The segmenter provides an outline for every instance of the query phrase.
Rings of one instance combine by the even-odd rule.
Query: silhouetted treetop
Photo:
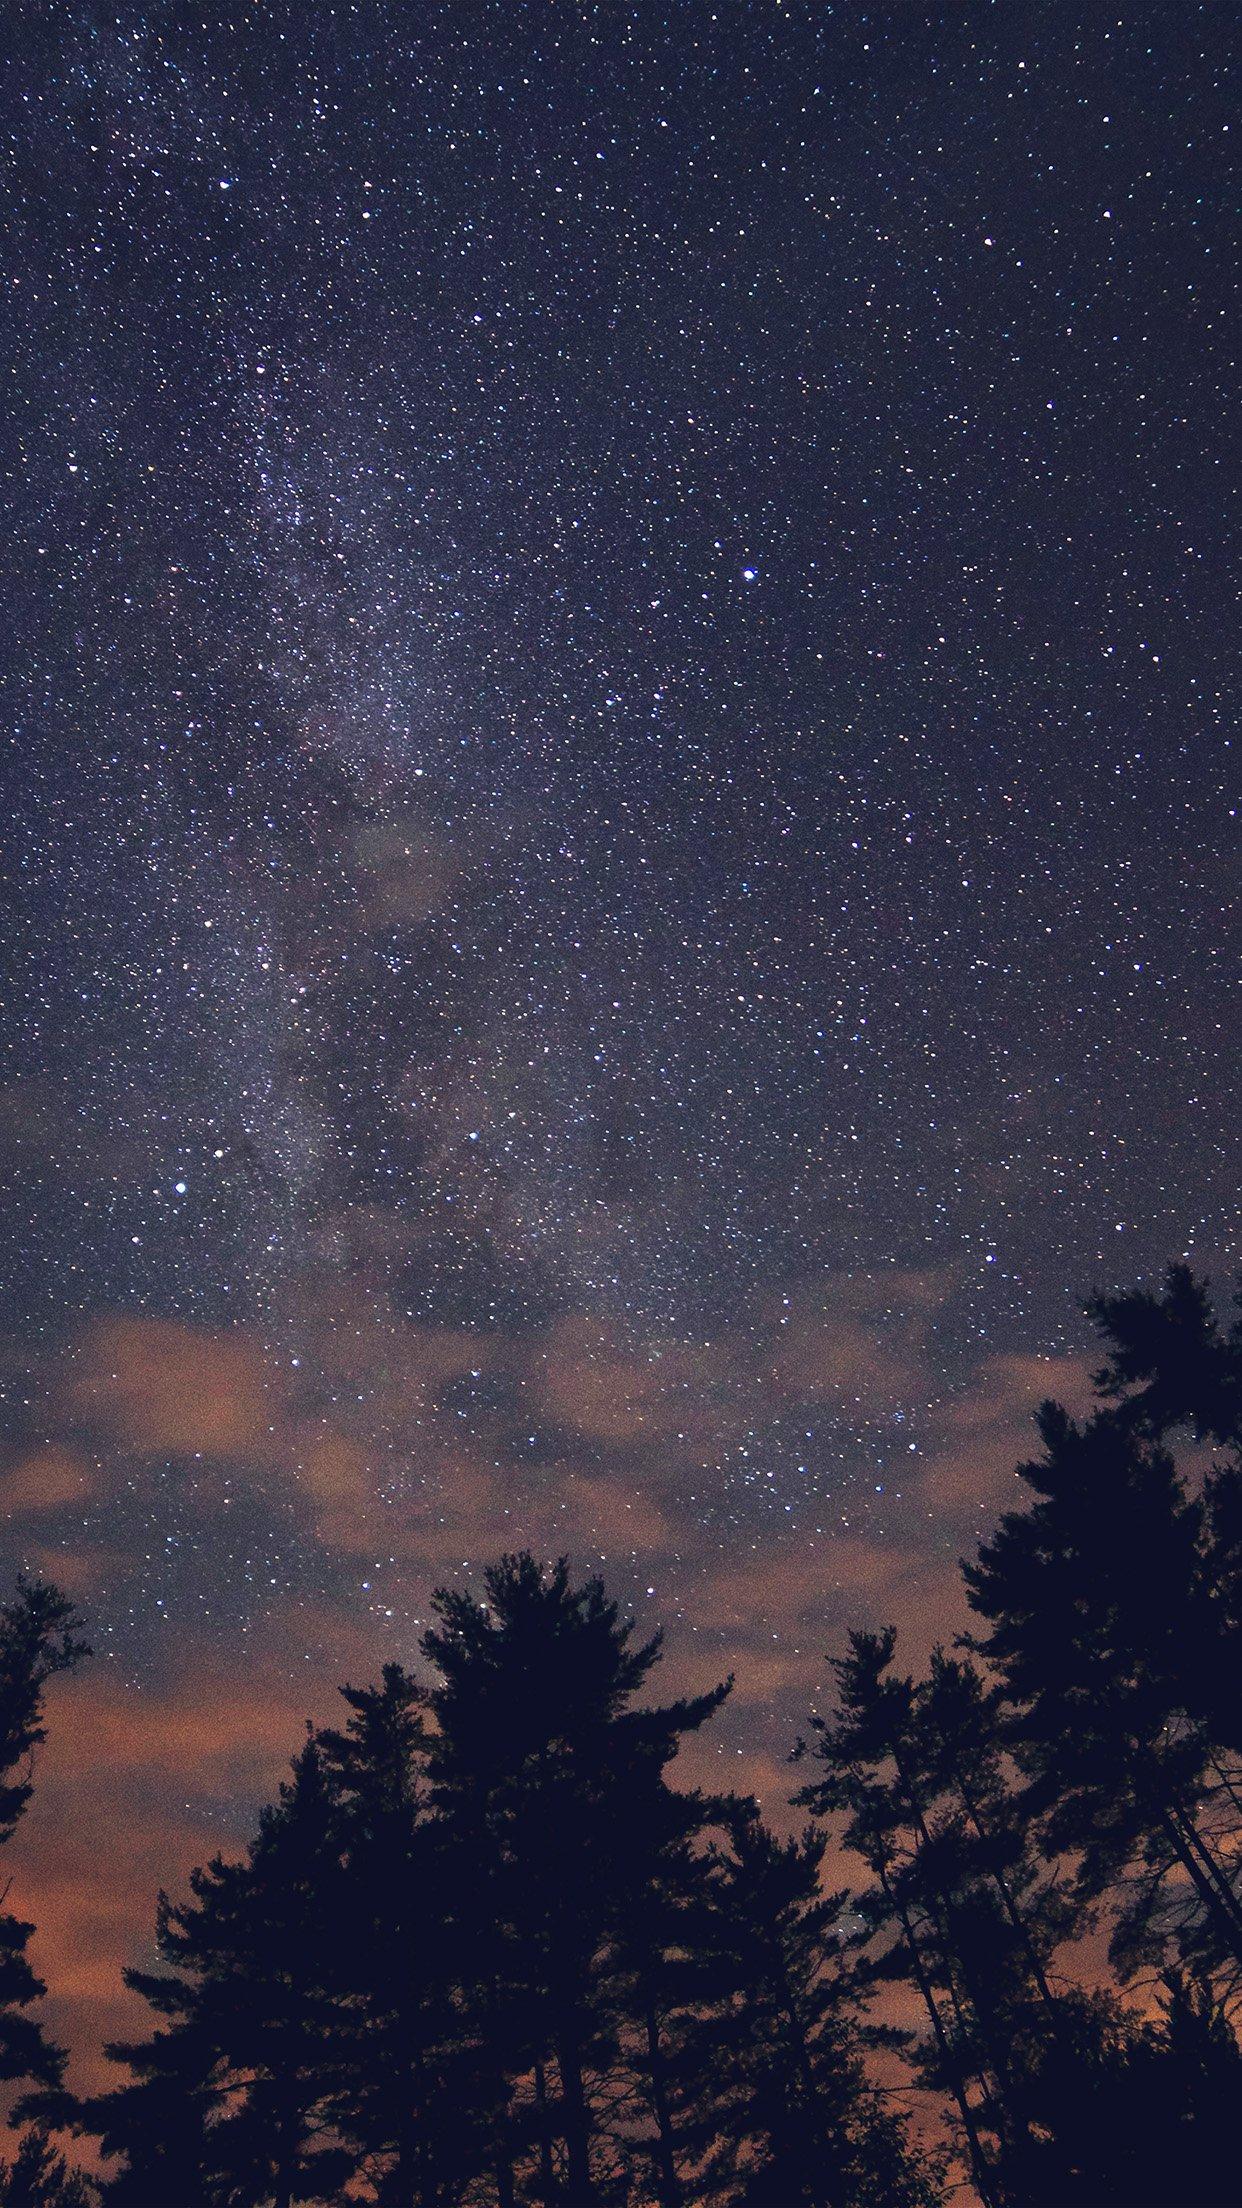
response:
[[[1202,1439],[1237,1442],[1242,1431],[1242,1318],[1223,1331],[1211,1306],[1207,1283],[1197,1279],[1185,1262],[1169,1266],[1161,1295],[1142,1290],[1094,1297],[1087,1306],[1108,1345],[1108,1358],[1094,1377],[1100,1393],[1116,1402],[1121,1416],[1158,1438],[1174,1426],[1189,1424]]]
[[[574,1590],[564,1557],[545,1572],[529,1553],[506,1556],[485,1574],[483,1598],[461,1589],[440,1590],[433,1599],[439,1623],[424,1634],[421,1649],[440,1675],[428,1698],[443,1735],[468,1750],[513,1766],[532,1753],[590,1754],[606,1737],[613,1748],[624,1737],[632,1753],[648,1753],[667,1761],[681,1736],[705,1723],[728,1695],[729,1684],[661,1708],[631,1705],[662,1655],[662,1632],[634,1645],[634,1623],[621,1621],[619,1608],[596,1578]]]

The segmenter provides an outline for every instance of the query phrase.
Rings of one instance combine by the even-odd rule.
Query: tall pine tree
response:
[[[0,1849],[9,1844],[32,1796],[35,1753],[45,1740],[44,1699],[48,1682],[74,1666],[86,1653],[73,1605],[52,1585],[20,1578],[14,1596],[0,1608]],[[28,1948],[33,1926],[0,1907],[0,2083],[21,2089],[14,2104],[15,2119],[28,2112],[55,2126],[69,2111],[63,2092],[64,2054],[48,2037],[39,2018],[29,2012],[47,1990],[30,1963]]]
[[[691,2038],[693,2086],[707,2147],[695,2197],[737,2208],[928,2208],[935,2199],[929,2176],[910,2151],[900,2121],[888,2111],[864,2071],[863,2052],[878,2037],[860,2022],[848,1952],[847,1896],[823,1888],[826,1835],[814,1829],[782,1841],[766,1829],[753,1802],[736,1801],[724,1812],[724,1832],[711,1851],[705,1946],[714,1967],[703,1975],[704,2000]]]
[[[69,2166],[43,2129],[35,2127],[25,2133],[13,2162],[0,2175],[0,2208],[91,2208],[97,2196],[94,2184]]]
[[[909,1985],[926,2014],[929,2030],[914,2047],[924,2082],[950,2096],[970,2177],[986,2208],[999,2208],[1005,2197],[998,2172],[999,2140],[1007,2129],[988,2013],[990,1991],[974,1935],[963,1952],[963,1919],[955,1873],[933,1834],[936,1781],[929,1775],[922,1747],[913,1680],[892,1670],[897,1635],[892,1627],[879,1632],[851,1632],[848,1655],[832,1660],[838,1700],[831,1716],[813,1718],[813,1756],[820,1770],[797,1797],[819,1815],[844,1813],[843,1843],[865,1862],[873,1884],[854,1899],[866,1954],[863,1977],[873,1988],[896,1982]]]
[[[970,1605],[987,1624],[975,1643],[998,1674],[1009,1714],[1009,1737],[1029,1781],[1028,1800],[1050,1855],[1076,1853],[1083,1897],[1112,1896],[1118,1906],[1113,1952],[1121,1971],[1169,1962],[1219,1975],[1242,1967],[1242,1894],[1238,1885],[1240,1819],[1226,1764],[1227,1741],[1212,1736],[1211,1705],[1234,1699],[1224,1677],[1207,1687],[1205,1653],[1219,1643],[1203,1553],[1204,1513],[1166,1449],[1108,1411],[1079,1426],[1057,1405],[1046,1404],[1038,1416],[1045,1454],[1019,1470],[1035,1499],[1028,1511],[1008,1511],[964,1571]]]
[[[484,2141],[490,2121],[483,2052],[462,1983],[476,1896],[464,1881],[443,1820],[431,1814],[426,1780],[427,1740],[424,1697],[407,1671],[390,1663],[378,1688],[342,1690],[350,1713],[344,1728],[319,1735],[341,1851],[338,1910],[328,1933],[337,1956],[331,1975],[336,1997],[325,2027],[332,2124],[358,2167],[368,2171],[379,2208],[432,2208],[459,2195],[485,2165]]]
[[[292,2203],[336,2201],[351,2166],[332,2125],[331,2021],[341,1992],[335,1980],[340,1899],[340,1851],[322,1755],[312,1739],[301,1753],[275,1807],[264,1812],[257,1837],[240,1864],[217,1858],[191,1876],[191,1899],[175,1904],[161,1896],[158,1923],[161,1970],[127,1972],[127,1981],[166,2023],[148,2038],[108,2049],[134,2079],[84,2110],[84,2126],[98,2134],[105,2154],[124,2158],[108,2197],[110,2208],[132,2208],[173,2198],[191,2208],[292,2208]]]
[[[438,1621],[422,1644],[440,1677],[429,1698],[436,1725],[428,1751],[434,1799],[462,1862],[473,1867],[488,1914],[476,1962],[474,1992],[482,2034],[502,2054],[493,2135],[499,2208],[509,2208],[523,2170],[542,2194],[572,2208],[591,2208],[619,2184],[631,2150],[633,2109],[622,2088],[628,1992],[633,1982],[633,1896],[658,1878],[658,1853],[667,1830],[665,1773],[681,1742],[718,1708],[728,1688],[656,1708],[638,1699],[660,1657],[660,1636],[638,1643],[597,1580],[574,1589],[564,1559],[545,1573],[530,1555],[506,1558],[487,1574],[482,1598],[458,1589],[437,1595]]]

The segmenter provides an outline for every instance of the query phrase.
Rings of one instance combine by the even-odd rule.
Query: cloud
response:
[[[221,1333],[165,1319],[113,1315],[91,1322],[48,1387],[47,1438],[14,1457],[0,1481],[0,1508],[46,1519],[136,1486],[168,1460],[194,1459],[193,1507],[206,1513],[241,1501],[287,1511],[330,1559],[382,1552],[414,1580],[529,1540],[539,1551],[651,1559],[696,1548],[704,1509],[725,1508],[742,1459],[787,1447],[786,1436],[804,1417],[821,1438],[817,1477],[794,1516],[810,1545],[786,1570],[785,1607],[808,1574],[832,1595],[887,1585],[904,1594],[908,1555],[950,1570],[973,1529],[1011,1497],[1013,1466],[1030,1445],[1030,1413],[1042,1394],[1086,1391],[1084,1361],[989,1357],[954,1395],[936,1394],[931,1330],[953,1286],[947,1275],[919,1271],[793,1285],[742,1314],[737,1327],[707,1340],[623,1337],[612,1323],[583,1310],[522,1333],[415,1324],[396,1316],[377,1290],[392,1257],[391,1236],[365,1239],[377,1276],[360,1282],[321,1272],[285,1328],[298,1342],[296,1358],[241,1327]],[[851,1483],[855,1466],[907,1431],[918,1437],[880,1513]],[[783,1553],[781,1527],[762,1535],[745,1602],[770,1585],[765,1556]],[[885,1537],[868,1529],[882,1515]]]
[[[260,1804],[270,1797],[300,1736],[305,1707],[272,1662],[200,1665],[191,1646],[179,1671],[152,1690],[139,1691],[98,1658],[49,1693],[49,1741],[39,1757],[33,1802],[10,1852],[11,1906],[36,1923],[32,1958],[49,1985],[48,2026],[75,2050],[74,2081],[85,2090],[119,2078],[102,2057],[103,2042],[150,2022],[144,2005],[123,1986],[124,1966],[151,1962],[156,1894],[161,1884],[180,1891],[193,1864],[241,1845]],[[328,1712],[329,1682],[318,1676],[313,1686]]]
[[[951,1273],[936,1271],[897,1271],[864,1277],[830,1276],[827,1280],[798,1287],[768,1303],[769,1346],[767,1362],[759,1369],[772,1395],[782,1400],[800,1402],[830,1401],[845,1410],[863,1409],[871,1416],[883,1415],[925,1393],[929,1384],[928,1329],[932,1317],[947,1299],[953,1285]]]
[[[54,1442],[17,1452],[6,1466],[0,1467],[0,1510],[12,1515],[26,1516],[61,1510],[91,1499],[95,1484],[94,1468],[86,1455]]]
[[[106,1318],[91,1324],[78,1345],[68,1404],[70,1415],[102,1438],[140,1455],[241,1455],[263,1462],[272,1454],[271,1437],[284,1406],[284,1391],[274,1366],[255,1339],[242,1333],[216,1334],[166,1319]]]
[[[984,1360],[970,1386],[940,1407],[918,1486],[919,1498],[944,1524],[978,1520],[1019,1504],[1023,1493],[1015,1478],[1016,1466],[1038,1450],[1033,1418],[1040,1402],[1053,1395],[1080,1413],[1090,1400],[1093,1359],[1080,1356],[999,1355]]]

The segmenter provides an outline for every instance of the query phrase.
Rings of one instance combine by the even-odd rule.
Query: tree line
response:
[[[0,2062],[21,2140],[0,2180],[6,2208],[279,2208],[360,2200],[382,2208],[923,2208],[973,2192],[984,2208],[1162,2208],[1234,2199],[1242,2070],[1237,2024],[1242,1975],[1242,1325],[1221,1326],[1202,1284],[1179,1265],[1162,1286],[1093,1304],[1106,1352],[1085,1423],[1049,1403],[1038,1414],[1040,1453],[1019,1469],[1026,1496],[962,1568],[975,1626],[917,1677],[900,1669],[895,1629],[854,1632],[832,1663],[834,1697],[794,1749],[803,1829],[782,1837],[747,1797],[672,1783],[678,1749],[712,1720],[730,1689],[659,1701],[660,1635],[642,1640],[598,1581],[511,1555],[487,1572],[482,1592],[441,1590],[421,1646],[425,1675],[389,1663],[375,1686],[345,1688],[340,1725],[312,1728],[241,1860],[212,1859],[157,1910],[158,1966],[126,1973],[152,2015],[146,2035],[109,2049],[119,2082],[88,2100],[66,2090],[64,2056],[40,2025],[29,1928],[0,1905]],[[23,1581],[0,1615],[0,1845],[29,1801],[46,1686],[85,1653],[72,1609],[52,1587]],[[58,2141],[69,2131],[94,2139],[109,2176],[74,2173]],[[830,1846],[858,1868],[839,1890],[824,1877]]]

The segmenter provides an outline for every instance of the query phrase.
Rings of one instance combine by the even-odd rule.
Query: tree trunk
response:
[[[652,2110],[656,2126],[654,2156],[656,2188],[661,2208],[682,2208],[683,2194],[676,2164],[673,2129],[666,2088],[666,2069],[655,2011],[648,2005],[645,2016],[645,2027]]]
[[[557,2045],[557,2059],[562,2091],[562,2119],[566,2150],[566,2208],[594,2208],[595,2197],[590,2174],[590,2120],[586,2101],[579,2050],[575,2042],[563,2038]]]
[[[1049,2013],[1051,2028],[1059,2035],[1061,2031],[1060,2009],[1047,1979],[1043,1963],[1032,1935],[1000,1869],[992,1869],[989,1873],[1000,1894],[1007,1917],[1022,1946],[1040,1997]],[[993,1844],[993,1836],[986,1831],[970,1789],[960,1771],[954,1768],[954,1778],[961,1798],[977,1836],[986,1848]]]
[[[1217,1866],[1200,1841],[1194,1826],[1167,1803],[1159,1813],[1175,1853],[1186,1870],[1210,1915],[1214,1917],[1234,1954],[1242,1963],[1242,1917],[1237,1900],[1223,1880],[1216,1882]]]
[[[779,1966],[778,2004],[785,2022],[787,2043],[790,2048],[808,2128],[816,2141],[822,2166],[811,2182],[811,2208],[832,2208],[832,2193],[839,2181],[839,2156],[835,2140],[829,2138],[820,2117],[821,2098],[816,2085],[805,2026],[798,2012],[797,1999],[784,1968]]]
[[[553,2208],[556,2192],[550,2120],[544,2065],[537,2059],[534,2065],[534,2084],[539,2127],[540,2197],[546,2208]]]
[[[935,1925],[940,1942],[945,1983],[960,2030],[969,2036],[969,2028],[956,1981],[963,1980],[964,1996],[973,2012],[983,2060],[975,2072],[990,2121],[1003,2141],[1008,2127],[1004,2098],[1007,2082],[1007,2065],[1002,2054],[998,2060],[994,2031],[990,2028],[984,2005],[978,1998],[978,1977],[969,1969],[969,1961],[953,1931],[953,1906],[949,1895],[940,1882],[924,1881],[925,1908]],[[890,1749],[905,1799],[907,1821],[918,1838],[918,1861],[923,1862],[932,1854],[932,1842],[919,1794],[904,1766],[896,1745]]]
[[[925,1969],[916,1932],[904,1905],[898,1900],[889,1882],[885,1868],[878,1871],[882,1890],[902,1928],[917,1987],[929,2015],[935,2039],[965,2131],[973,2181],[985,2208],[1002,2208],[993,2183],[992,2168],[986,2157],[958,2065],[953,2060],[937,2002]]]
[[[299,2132],[297,2117],[289,2117],[287,2100],[282,2111],[279,2106],[276,2122],[276,2143],[272,2184],[272,2208],[293,2208]]]

